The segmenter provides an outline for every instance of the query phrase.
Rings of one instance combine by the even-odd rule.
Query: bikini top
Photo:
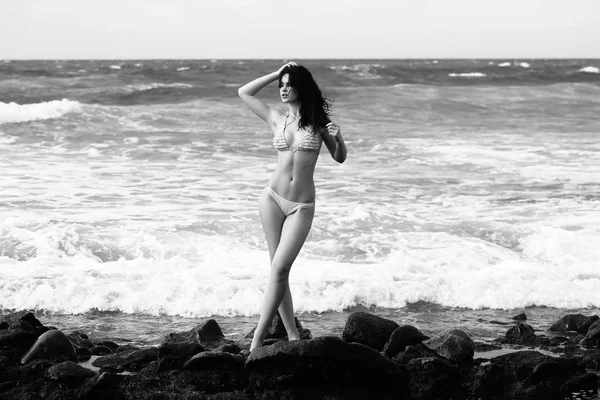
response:
[[[285,129],[299,117],[294,117],[289,123],[288,120],[289,113],[286,113],[286,117],[283,129],[280,133],[276,133],[273,137],[273,147],[279,151],[291,151],[295,153],[297,150],[319,153],[322,141],[321,135],[312,133],[307,129],[303,135],[299,146],[290,148],[285,137]]]

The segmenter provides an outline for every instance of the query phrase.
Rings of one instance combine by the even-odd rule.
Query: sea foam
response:
[[[0,102],[0,124],[23,122],[59,118],[69,113],[75,113],[82,112],[80,102],[64,99],[62,100],[55,100],[48,102],[21,105],[13,102],[9,103],[4,103]]]
[[[598,67],[588,66],[579,70],[579,72],[593,73],[597,74],[600,73],[600,69]]]
[[[486,75],[486,74],[478,72],[472,72],[468,73],[449,73],[448,76],[453,77],[485,77]]]
[[[254,248],[224,235],[206,235],[183,232],[164,233],[145,231],[118,230],[95,237],[93,227],[80,224],[56,224],[37,215],[5,214],[0,230],[0,262],[4,269],[3,279],[0,283],[0,307],[12,309],[44,309],[55,312],[82,313],[92,310],[193,317],[249,315],[258,314],[268,278],[269,268],[267,249]],[[600,274],[596,271],[595,262],[600,255],[600,235],[593,227],[574,232],[558,228],[540,227],[522,235],[518,252],[482,239],[452,235],[445,232],[408,232],[395,234],[397,248],[387,256],[371,263],[342,261],[314,256],[314,246],[336,246],[336,242],[311,243],[295,262],[289,280],[298,312],[341,311],[359,305],[399,309],[409,303],[425,301],[451,307],[512,309],[534,305],[565,308],[600,307]],[[367,211],[359,210],[350,219],[362,219]]]

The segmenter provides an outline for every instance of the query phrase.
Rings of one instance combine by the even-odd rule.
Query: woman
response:
[[[239,97],[254,113],[268,124],[273,132],[273,145],[278,151],[278,161],[272,176],[259,199],[259,215],[268,245],[271,263],[270,277],[265,292],[260,318],[249,351],[261,346],[273,317],[278,309],[288,335],[288,340],[300,340],[299,334],[295,324],[292,298],[288,280],[290,269],[310,230],[315,212],[315,188],[313,176],[322,141],[326,145],[332,157],[339,163],[345,162],[347,150],[339,126],[329,120],[329,104],[308,70],[292,61],[274,72],[247,83],[238,90]],[[263,88],[275,80],[279,81],[281,101],[288,107],[285,113],[266,104],[254,96]]]

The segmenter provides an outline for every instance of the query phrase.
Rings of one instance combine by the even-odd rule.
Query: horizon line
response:
[[[301,57],[295,58],[280,58],[276,57],[254,58],[240,58],[220,57],[198,58],[163,58],[159,57],[155,58],[103,58],[105,57],[97,58],[0,58],[0,61],[113,61],[117,60],[140,61],[169,61],[173,60],[184,61],[210,61],[214,60],[231,61],[275,61],[298,60],[504,60],[508,59],[515,60],[600,60],[600,56],[596,57],[405,57],[401,58],[393,57],[355,57],[305,58]]]

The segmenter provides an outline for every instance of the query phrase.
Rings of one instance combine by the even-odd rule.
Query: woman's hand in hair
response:
[[[298,63],[291,61],[285,64],[277,70],[277,74],[280,75],[285,68],[290,67],[296,67]]]

